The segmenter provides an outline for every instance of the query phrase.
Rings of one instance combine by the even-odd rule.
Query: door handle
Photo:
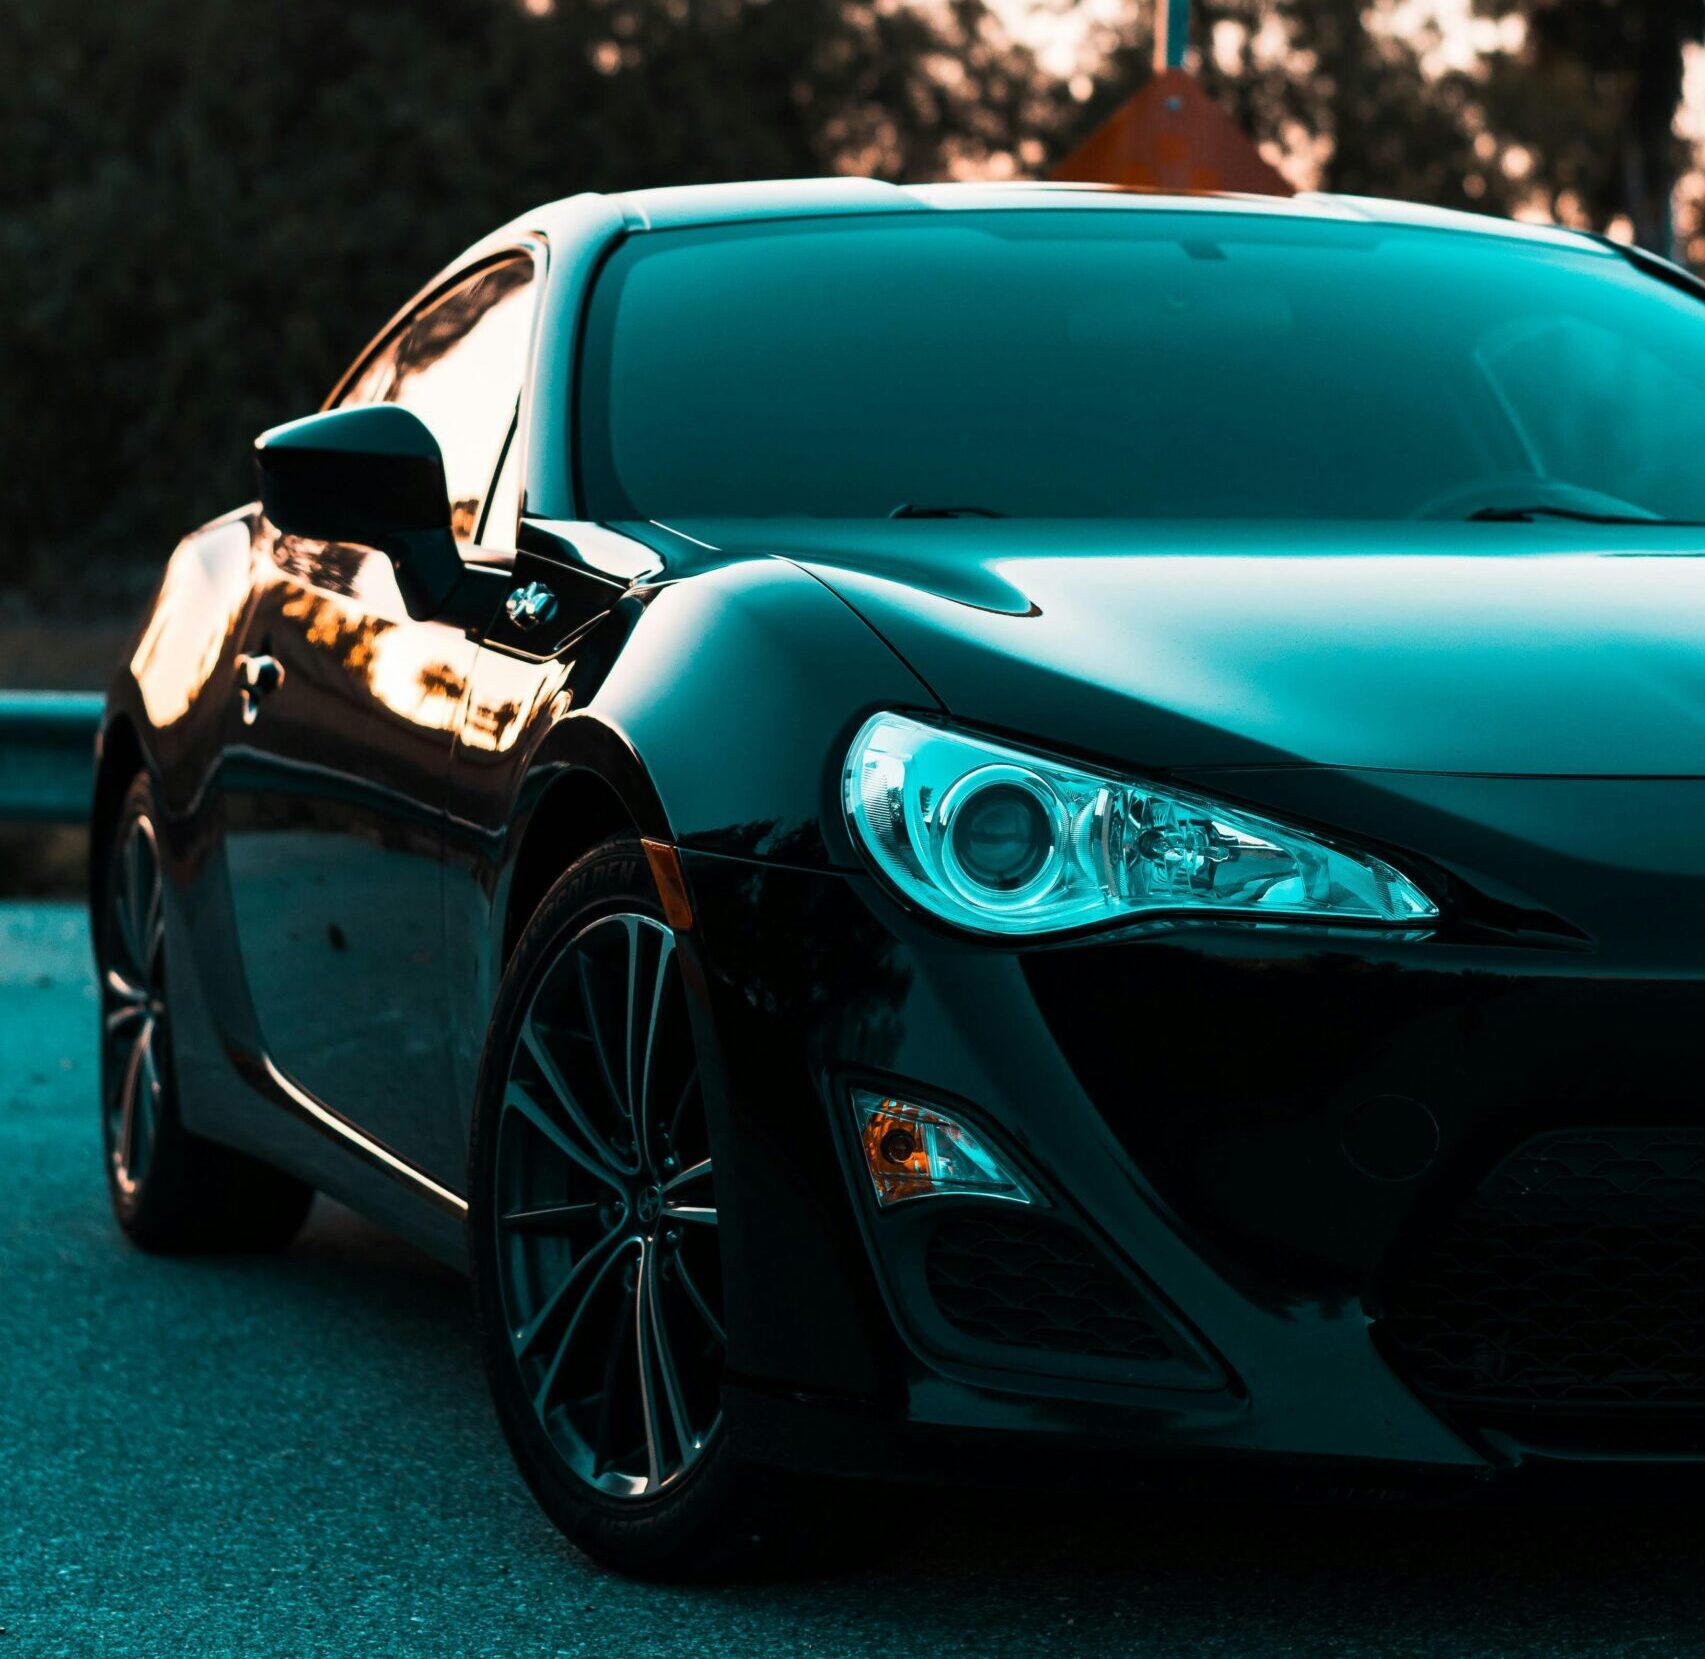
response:
[[[236,658],[239,697],[242,705],[242,720],[245,725],[252,725],[258,717],[260,700],[274,691],[281,685],[285,677],[283,665],[272,655],[240,653]]]

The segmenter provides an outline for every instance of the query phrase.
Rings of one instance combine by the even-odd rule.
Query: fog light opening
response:
[[[883,1209],[905,1201],[932,1196],[962,1195],[1027,1204],[1035,1202],[1027,1187],[978,1136],[951,1116],[936,1109],[864,1089],[853,1090],[853,1101],[859,1124],[861,1146],[878,1204]]]

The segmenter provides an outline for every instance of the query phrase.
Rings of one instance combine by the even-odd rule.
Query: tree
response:
[[[0,266],[10,277],[0,319],[0,473],[7,541],[0,581],[28,581],[43,598],[120,593],[150,580],[177,534],[252,494],[249,442],[265,426],[315,408],[339,370],[398,304],[459,248],[531,204],[585,189],[848,171],[917,178],[1006,166],[1034,120],[1034,62],[1002,33],[981,0],[936,0],[900,9],[879,0],[366,0],[127,0],[119,6],[0,0],[0,39],[18,68],[0,108]]]
[[[1705,0],[1476,0],[1482,15],[1518,16],[1526,26],[1522,47],[1492,59],[1488,84],[1488,108],[1503,135],[1524,145],[1534,158],[1534,179],[1554,217],[1603,229],[1625,216],[1638,243],[1667,256],[1674,252],[1672,210],[1678,179],[1691,158],[1674,125],[1682,95],[1685,47],[1705,39]]]
[[[1273,159],[1307,182],[1327,190],[1392,196],[1444,206],[1498,211],[1508,204],[1506,180],[1487,170],[1475,147],[1484,123],[1477,85],[1467,74],[1429,75],[1422,58],[1434,41],[1427,31],[1402,33],[1385,22],[1389,7],[1362,0],[1198,0],[1192,11],[1192,37],[1204,86]],[[1061,133],[1068,147],[1148,78],[1152,0],[1131,0],[1124,19],[1092,42],[1100,58],[1095,91],[1076,120],[1060,118]]]

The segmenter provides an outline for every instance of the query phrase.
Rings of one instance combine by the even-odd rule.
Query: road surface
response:
[[[1705,1654],[1705,1523],[1692,1511],[1445,1512],[1107,1502],[1088,1509],[1060,1499],[906,1498],[883,1530],[829,1568],[706,1587],[662,1588],[626,1583],[578,1559],[536,1512],[511,1466],[482,1392],[464,1289],[454,1274],[323,1202],[297,1246],[273,1261],[158,1261],[124,1247],[108,1218],[97,1151],[91,975],[78,911],[0,906],[0,1655],[150,1656],[601,1656],[605,1659],[1042,1655],[1640,1655]]]

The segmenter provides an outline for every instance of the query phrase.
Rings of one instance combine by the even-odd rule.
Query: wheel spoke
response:
[[[624,1315],[615,1321],[606,1357],[596,1420],[590,1445],[592,1456],[592,1473],[594,1478],[603,1471],[609,1460],[614,1411],[623,1358],[626,1351],[629,1333]]]
[[[131,892],[137,944],[142,953],[136,965],[146,970],[150,965],[157,934],[162,930],[163,884],[158,848],[152,827],[146,820],[138,820],[133,838],[134,859]]]
[[[650,1297],[649,1281],[652,1271],[650,1249],[643,1249],[635,1289],[634,1315],[636,1332],[640,1402],[645,1437],[648,1477],[647,1490],[656,1490],[662,1483],[663,1446],[663,1428],[653,1376],[653,1345],[648,1305]]]
[[[673,954],[675,942],[672,932],[659,934],[659,953],[653,977],[649,1011],[646,1018],[636,1106],[635,1136],[641,1151],[642,1162],[648,1167],[653,1157],[649,1138],[651,1129],[650,1095],[657,1036],[664,997],[668,982],[668,970]]]
[[[136,1156],[137,1165],[145,1170],[154,1137],[163,1087],[155,1045],[159,1032],[158,1026],[151,1021],[145,1027],[138,1044],[142,1056],[137,1107],[142,1144]]]
[[[148,993],[145,988],[130,979],[115,968],[109,967],[105,974],[105,987],[111,995],[128,1004],[140,1006],[148,1002]]]
[[[680,1204],[665,1202],[662,1214],[679,1222],[701,1226],[714,1227],[718,1225],[717,1209],[710,1206]]]
[[[678,1251],[674,1259],[674,1274],[683,1291],[704,1322],[718,1346],[726,1347],[727,1340],[725,1331],[720,1320],[711,1309],[688,1269],[683,1257]]]
[[[592,1202],[553,1204],[512,1211],[500,1217],[498,1224],[505,1231],[547,1235],[559,1235],[571,1231],[575,1222],[589,1214],[596,1213],[601,1206]]]
[[[146,1084],[150,1103],[158,1101],[162,1086],[154,1044],[156,1028],[151,1021],[145,1027],[137,1046],[141,1055],[142,1079]]]
[[[568,1082],[530,1013],[522,1028],[522,1041],[542,1076],[562,1115],[583,1144],[585,1153],[597,1160],[601,1167],[600,1177],[617,1185],[625,1170],[606,1139],[594,1126]]]
[[[148,1014],[146,1005],[138,1002],[126,1002],[111,1010],[104,1016],[103,1029],[108,1038],[115,1037],[133,1023],[145,1020]]]
[[[694,1460],[700,1448],[688,1417],[666,1322],[663,1317],[660,1300],[661,1277],[648,1250],[641,1277],[644,1294],[644,1313],[649,1322],[654,1346],[653,1354],[664,1400],[684,1468]]]
[[[542,1031],[530,1012],[522,1026],[522,1040],[549,1089],[587,1143],[588,1149],[598,1154],[613,1171],[621,1172],[621,1166],[605,1137],[599,1134],[566,1077]]]
[[[147,1174],[166,1087],[164,1029],[156,999],[161,989],[160,957],[164,933],[164,890],[155,832],[146,815],[127,820],[115,864],[101,951],[102,1028],[104,1040],[103,1069],[107,1078],[110,1157],[116,1179],[124,1190],[132,1191]]]
[[[604,1254],[601,1264],[593,1268],[588,1276],[582,1276],[582,1285],[534,1399],[535,1409],[542,1418],[549,1407],[559,1373],[592,1303],[611,1270],[622,1257],[621,1250],[611,1250]],[[596,1250],[582,1261],[597,1260]],[[577,1274],[571,1273],[570,1280],[574,1280]]]
[[[662,1184],[661,1191],[665,1197],[690,1183],[709,1178],[712,1172],[712,1160],[708,1157],[679,1172]]]
[[[163,884],[156,866],[150,891],[146,912],[144,939],[146,955],[141,965],[152,980],[156,978],[160,956],[164,943]]]
[[[631,1116],[628,1104],[616,1079],[591,979],[590,965],[584,951],[576,955],[576,971],[587,1030],[598,1065],[613,1106],[625,1116]]]
[[[141,1090],[141,1070],[144,1042],[140,1037],[131,1049],[120,1084],[120,1121],[117,1138],[117,1151],[120,1170],[126,1180],[132,1179],[138,1098]]]
[[[540,1134],[564,1157],[605,1186],[618,1192],[623,1189],[619,1176],[599,1154],[576,1143],[526,1087],[512,1079],[507,1086],[503,1102],[504,1110],[518,1115]]]
[[[566,1308],[572,1319],[584,1307],[585,1299],[601,1280],[603,1272],[620,1253],[614,1247],[620,1236],[620,1229],[612,1229],[580,1257],[533,1318],[520,1328],[511,1330],[512,1345],[517,1358],[524,1359],[536,1348],[543,1333]]]

